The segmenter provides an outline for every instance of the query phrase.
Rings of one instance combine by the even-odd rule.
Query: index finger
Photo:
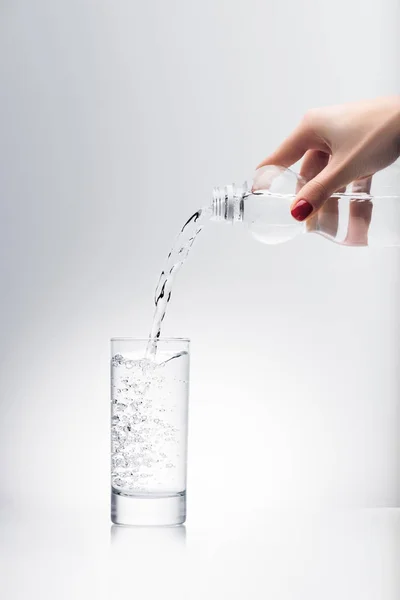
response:
[[[317,150],[326,151],[326,145],[323,140],[318,137],[314,132],[306,127],[301,123],[282,143],[274,152],[258,165],[258,168],[268,165],[282,166],[288,168],[302,158],[307,150]]]

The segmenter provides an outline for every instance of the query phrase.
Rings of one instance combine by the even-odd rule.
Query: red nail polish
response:
[[[302,221],[306,219],[311,213],[313,209],[312,205],[307,201],[303,199],[299,199],[291,211],[292,216],[298,221]]]

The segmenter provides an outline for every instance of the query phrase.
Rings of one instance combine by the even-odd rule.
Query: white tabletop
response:
[[[21,507],[4,505],[0,515],[1,536],[0,540],[1,586],[8,600],[36,599],[131,598],[217,599],[226,598],[233,600],[272,598],[276,600],[334,600],[393,600],[400,595],[400,511],[384,509],[318,513],[260,509],[249,514],[228,509],[223,515],[202,514],[195,508],[186,525],[174,528],[126,528],[112,525],[103,511],[93,509],[92,514],[63,511],[51,513],[37,509],[28,513]]]

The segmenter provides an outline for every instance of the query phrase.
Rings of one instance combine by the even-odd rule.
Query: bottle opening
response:
[[[212,220],[231,222],[241,221],[243,218],[243,201],[245,194],[245,186],[237,186],[234,184],[225,186],[214,188],[213,192],[212,213]]]

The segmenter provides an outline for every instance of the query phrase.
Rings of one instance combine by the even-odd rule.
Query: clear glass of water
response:
[[[189,340],[180,338],[160,338],[154,346],[148,339],[112,338],[111,346],[111,521],[121,525],[176,525],[184,523],[186,518],[186,486],[189,371]]]

